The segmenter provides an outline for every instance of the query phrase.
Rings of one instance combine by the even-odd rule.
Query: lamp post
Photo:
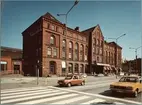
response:
[[[116,52],[115,53],[116,57],[115,62],[115,67],[118,67],[117,62],[117,45],[118,39],[119,39],[127,34],[123,34],[118,37],[116,38],[107,38],[110,39],[114,39],[116,42],[116,47],[115,45]],[[117,74],[116,77],[117,79]]]
[[[129,49],[134,49],[135,51],[135,58],[136,56],[135,60],[136,58],[135,66],[135,70],[137,70],[137,50],[142,47],[142,46],[140,46],[136,48],[129,47]]]
[[[61,15],[65,16],[65,41],[66,39],[65,43],[66,47],[65,48],[65,57],[66,55],[65,59],[66,67],[66,72],[67,70],[67,19],[68,15],[75,5],[77,5],[79,1],[76,0],[74,3],[74,5],[69,9],[67,13],[63,14],[57,14],[57,16],[63,16]]]

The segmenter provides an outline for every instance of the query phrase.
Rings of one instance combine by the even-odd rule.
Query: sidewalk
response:
[[[61,79],[64,79],[64,77],[38,77],[40,78],[34,77],[26,77],[22,76],[24,77],[20,76],[22,77],[2,77],[1,80],[1,89],[8,89],[12,88],[25,87],[41,86],[55,86],[57,85],[57,81]],[[86,82],[90,82],[91,83],[96,81],[107,80],[116,79],[115,76],[103,77],[105,76],[98,77],[100,76],[96,77],[92,76],[88,76],[86,79]],[[38,85],[37,83],[38,81]]]

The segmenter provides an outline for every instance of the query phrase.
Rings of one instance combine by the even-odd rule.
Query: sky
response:
[[[141,29],[142,31],[141,22],[141,3],[139,0],[127,1],[128,0],[122,1],[116,1],[111,0],[107,1],[89,1],[79,0],[79,2],[71,11],[68,16],[68,20],[67,26],[74,29],[76,26],[80,26],[80,31],[96,26],[98,23],[100,26],[104,37],[108,42],[116,40],[108,38],[116,38],[122,35],[122,34],[126,34],[126,35],[118,39],[118,44],[123,48],[122,51],[122,55],[123,59],[125,59],[130,60],[135,58],[135,50],[133,49],[129,49],[129,47],[137,48],[137,47],[141,46],[141,34],[142,36]],[[65,13],[71,8],[74,3],[74,1],[40,1],[35,0],[37,1],[3,1],[2,6],[2,14],[1,12],[2,18],[2,25],[1,46],[5,46],[9,47],[20,48],[22,49],[22,34],[21,34],[24,30],[41,16],[45,14],[47,12],[51,13],[54,17],[63,23],[65,23],[65,17],[63,16],[57,16],[58,13]],[[142,50],[138,49],[138,57],[141,57],[141,51]]]

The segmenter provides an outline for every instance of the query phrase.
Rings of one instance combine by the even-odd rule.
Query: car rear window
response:
[[[120,82],[138,82],[138,78],[134,77],[122,77],[120,80]]]

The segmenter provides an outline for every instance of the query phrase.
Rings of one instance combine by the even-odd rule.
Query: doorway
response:
[[[50,61],[50,74],[56,74],[56,62],[54,61]]]

